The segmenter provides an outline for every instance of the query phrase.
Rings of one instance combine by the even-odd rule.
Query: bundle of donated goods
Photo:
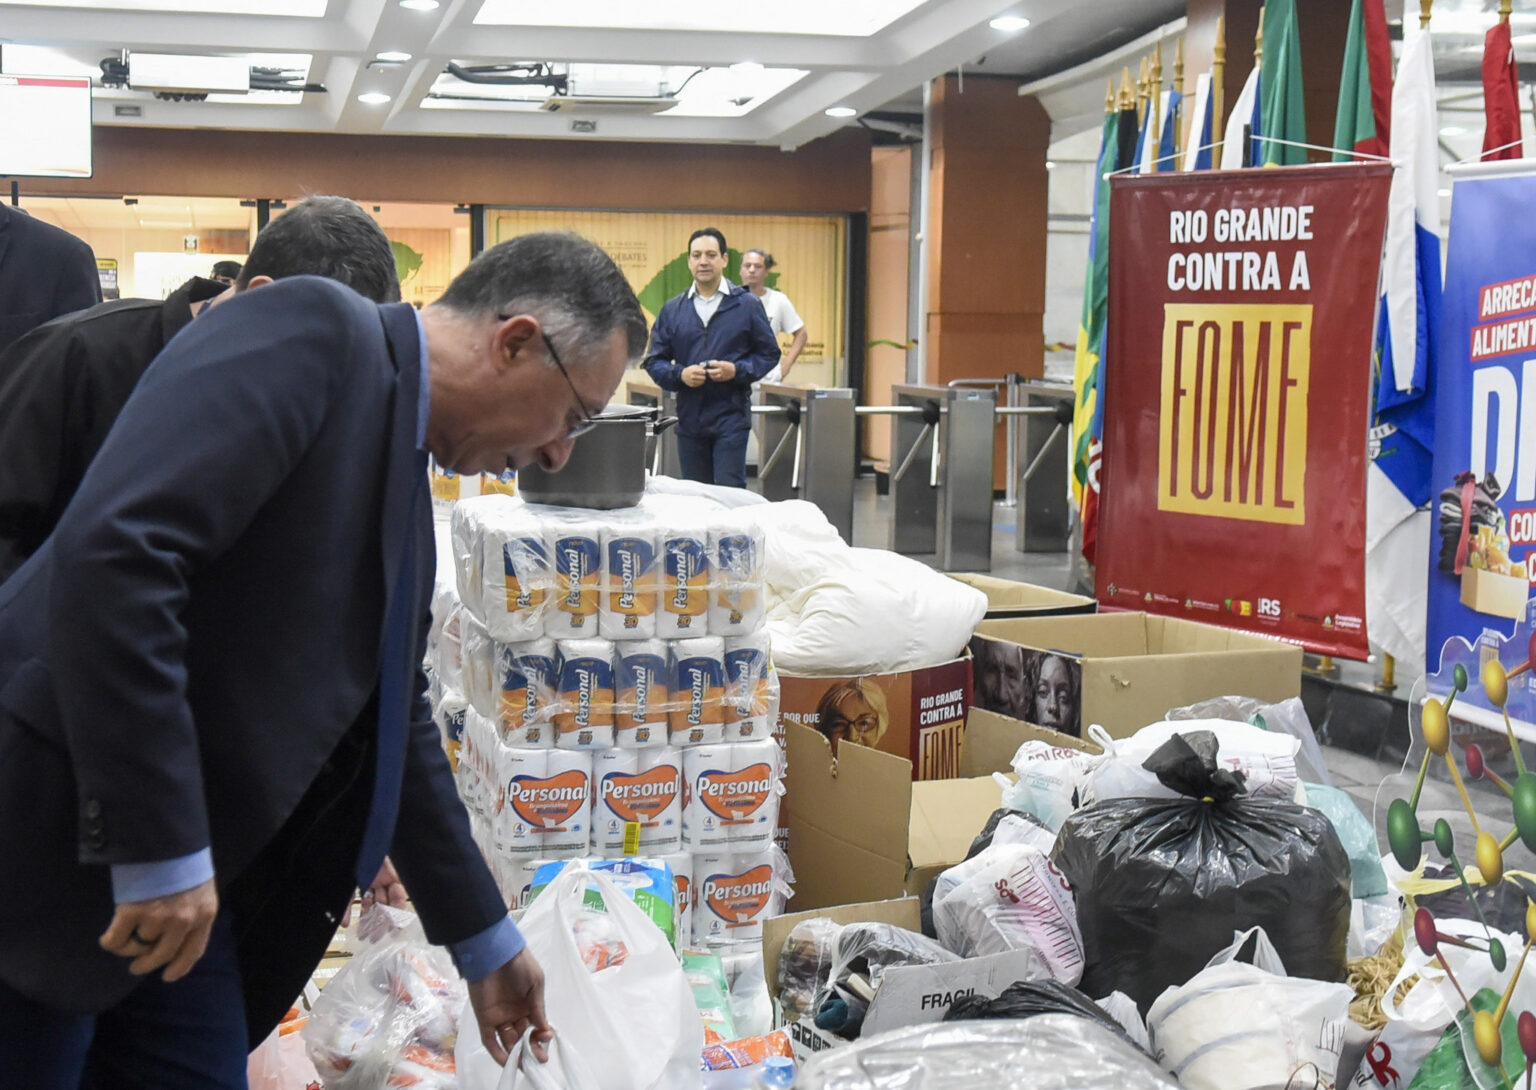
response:
[[[1047,739],[1023,744],[997,791],[1000,809],[921,897],[784,915],[795,878],[774,840],[784,764],[775,736],[777,679],[787,645],[829,671],[892,670],[954,658],[985,610],[983,597],[948,579],[943,602],[909,610],[931,621],[926,641],[866,629],[856,609],[835,638],[812,601],[855,585],[847,550],[798,504],[745,504],[651,488],[638,508],[613,513],[551,509],[496,495],[457,503],[446,540],[428,664],[434,704],[477,837],[548,979],[547,1008],[559,1040],[558,1063],[542,1068],[519,1047],[505,1072],[485,1055],[452,973],[412,931],[391,936],[398,950],[360,954],[326,989],[335,1009],[305,1025],[313,1059],[329,1085],[646,1090],[793,1085],[834,1088],[1044,1087],[1217,1088],[1385,1086],[1367,1055],[1388,1040],[1350,1018],[1356,992],[1344,984],[1349,954],[1376,953],[1397,927],[1396,896],[1351,897],[1387,891],[1379,856],[1348,799],[1302,777],[1323,777],[1300,706],[1173,711],[1171,718],[1092,753]],[[1414,1018],[1425,1021],[1433,972],[1419,965]],[[873,612],[889,618],[901,606],[866,582]],[[824,554],[829,576],[805,569],[806,552]],[[1437,1038],[1450,1015],[1413,1038]]]

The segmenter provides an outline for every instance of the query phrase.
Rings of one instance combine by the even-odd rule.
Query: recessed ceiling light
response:
[[[1053,161],[1047,160],[1045,166],[1048,171],[1056,169],[1057,164]]]
[[[400,6],[415,11],[427,12],[437,9],[440,5],[439,0],[400,0]]]
[[[992,19],[989,24],[992,29],[1005,32],[1016,32],[1027,28],[1030,24],[1030,19],[1015,15],[1005,15]]]
[[[413,58],[410,53],[398,51],[387,51],[376,54],[376,60],[388,63],[404,63],[409,61]]]
[[[1464,135],[1467,131],[1463,126],[1451,125],[1440,128],[1439,133],[1441,136],[1452,137]]]
[[[857,116],[858,111],[852,107],[844,106],[834,106],[825,110],[826,116],[837,118],[848,118]]]
[[[1451,196],[1452,191],[1448,188],[1442,188],[1444,189],[1439,189],[1437,195],[1441,198]]]
[[[389,94],[378,92],[365,92],[357,96],[359,102],[370,105],[375,105],[387,103],[392,100]]]
[[[751,75],[760,73],[764,71],[764,67],[761,63],[750,61],[744,61],[730,65],[730,70],[739,74],[744,74]]]

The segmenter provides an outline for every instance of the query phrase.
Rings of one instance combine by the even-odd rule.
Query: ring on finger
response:
[[[147,947],[151,947],[155,945],[156,940],[144,937],[136,926],[131,933],[130,938],[133,941]]]

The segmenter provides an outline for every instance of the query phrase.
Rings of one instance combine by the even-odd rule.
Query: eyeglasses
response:
[[[541,336],[552,359],[570,388],[582,415],[582,421],[567,431],[566,439],[574,439],[589,432],[598,425],[598,421],[591,413],[576,387],[547,334],[541,328]]]
[[[540,333],[550,356],[564,378],[571,391],[582,416],[581,422],[567,430],[566,439],[575,439],[591,431],[600,422],[591,413],[567,370],[547,333],[541,329]],[[498,314],[498,321],[508,321],[513,315]]]

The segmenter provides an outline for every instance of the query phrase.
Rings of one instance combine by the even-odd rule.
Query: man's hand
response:
[[[506,1064],[509,1048],[516,1043],[531,1025],[535,1030],[532,1040],[534,1055],[541,1063],[548,1062],[546,1043],[553,1038],[553,1031],[547,1023],[544,1010],[544,974],[530,950],[525,947],[518,955],[487,977],[468,985],[469,998],[475,1011],[484,1045],[498,1064]]]
[[[378,873],[370,887],[362,893],[362,914],[366,915],[369,909],[375,904],[381,904],[396,908],[405,908],[408,902],[408,894],[390,860],[386,857]],[[352,905],[350,901],[341,921],[343,929],[351,924]]]
[[[185,976],[205,952],[212,926],[218,911],[218,896],[211,879],[195,887],[169,896],[118,905],[109,928],[99,939],[100,945],[110,953],[133,959],[129,969],[134,975],[145,975],[163,966],[168,966],[162,975],[165,982],[173,982]]]
[[[695,388],[703,386],[710,376],[706,364],[695,364],[685,367],[681,373],[681,379],[688,387]]]
[[[714,360],[707,363],[709,377],[716,382],[730,381],[736,376],[737,370],[736,365],[731,361]]]

